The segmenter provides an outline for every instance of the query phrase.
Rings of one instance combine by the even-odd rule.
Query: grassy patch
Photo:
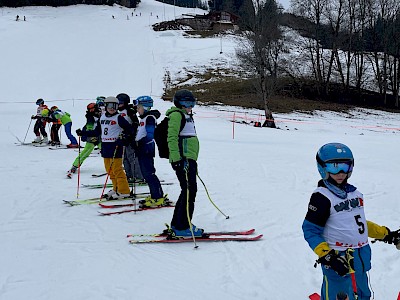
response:
[[[221,104],[251,108],[264,109],[264,104],[257,95],[255,88],[254,81],[249,79],[239,79],[236,77],[226,75],[224,70],[210,70],[202,74],[190,74],[189,77],[191,78],[195,77],[199,83],[195,85],[186,85],[182,84],[167,91],[163,98],[166,100],[171,100],[173,95],[177,89],[185,88],[191,90],[203,105]],[[296,111],[311,112],[316,110],[347,111],[354,107],[350,105],[314,100],[301,99],[286,95],[282,91],[283,95],[276,95],[269,100],[269,106],[273,113],[288,113]],[[181,83],[187,80],[180,80]]]

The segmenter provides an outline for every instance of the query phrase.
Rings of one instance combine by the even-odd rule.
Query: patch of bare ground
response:
[[[195,85],[184,85],[185,80],[180,80],[179,89],[184,88],[191,90],[202,105],[209,105],[220,104],[245,107],[250,108],[264,109],[264,104],[257,95],[255,91],[253,80],[244,80],[232,77],[215,77],[210,72],[203,74],[191,74],[190,78],[196,77],[199,83]],[[269,100],[269,106],[273,113],[288,113],[298,111],[311,113],[317,110],[326,110],[340,112],[345,112],[355,107],[351,105],[342,104],[323,101],[311,100],[291,96],[289,92],[281,91],[280,94],[273,97]],[[176,86],[166,91],[163,97],[166,100],[171,100],[173,95],[178,88]]]

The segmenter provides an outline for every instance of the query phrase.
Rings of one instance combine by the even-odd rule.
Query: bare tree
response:
[[[324,63],[324,58],[326,50],[322,47],[320,42],[323,37],[322,26],[324,23],[324,19],[323,12],[326,11],[326,7],[330,0],[292,0],[291,3],[294,13],[302,16],[310,21],[314,25],[309,34],[313,35],[309,37],[306,49],[308,52],[308,59],[311,63],[313,67],[313,74],[314,78],[317,83],[317,90],[320,95],[326,91],[326,67]]]
[[[275,0],[269,0],[261,2],[260,0],[254,0],[253,3],[248,2],[242,20],[246,30],[243,33],[241,42],[236,50],[236,54],[241,63],[242,67],[256,76],[258,85],[256,90],[262,99],[264,106],[266,121],[262,126],[276,128],[272,112],[269,107],[269,99],[276,93],[279,63],[279,56],[283,49],[283,42],[281,39],[282,35],[278,25],[278,19],[280,15],[280,11]]]

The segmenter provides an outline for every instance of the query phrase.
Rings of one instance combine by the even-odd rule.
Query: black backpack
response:
[[[154,133],[154,139],[157,145],[160,158],[164,158],[168,159],[169,157],[169,149],[167,140],[168,132],[168,125],[169,117],[165,117],[157,126]],[[179,112],[182,116],[180,129],[180,133],[185,125],[186,121],[185,115],[180,111],[177,111],[175,112]]]

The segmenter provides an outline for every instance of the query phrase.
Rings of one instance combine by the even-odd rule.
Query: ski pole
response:
[[[194,248],[197,249],[198,247],[197,243],[196,245],[196,240],[194,234],[192,226],[192,224],[189,212],[189,192],[188,173],[188,169],[187,171],[188,165],[186,168],[183,164],[185,174],[186,184],[186,210],[189,227],[191,232],[194,245]],[[189,164],[188,160],[187,163],[188,164]]]
[[[109,169],[107,173],[106,179],[104,184],[102,192],[100,198],[99,202],[101,202],[103,198],[105,189],[107,185],[108,179],[110,175],[111,169],[112,171],[112,166],[114,162],[115,157],[118,147],[118,145],[116,145],[113,155],[112,161],[111,161]]]
[[[354,254],[353,256],[354,249],[350,248],[348,249],[347,249],[345,253],[346,259],[348,263],[349,267],[349,272],[351,276],[352,284],[353,291],[355,300],[357,300],[358,299],[357,286],[355,275],[354,264]]]
[[[77,199],[79,198],[79,194],[80,180],[80,169],[81,165],[80,161],[81,151],[81,138],[82,137],[78,136],[78,169],[77,186]]]
[[[32,122],[32,117],[31,119],[27,130],[23,141],[22,144],[24,144],[28,133]]]
[[[225,215],[217,206],[212,200],[207,189],[205,184],[198,174],[198,173],[196,174],[199,179],[202,183],[205,189],[207,195],[210,201],[217,210],[227,219],[229,219],[229,216]]]

